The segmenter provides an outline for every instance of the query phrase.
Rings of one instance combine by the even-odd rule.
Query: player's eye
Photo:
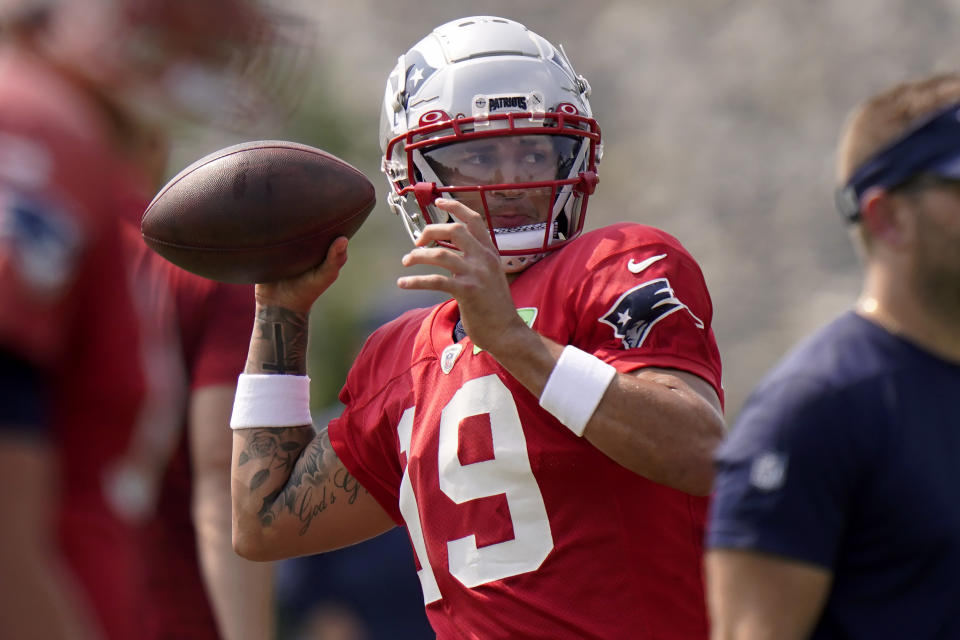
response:
[[[524,155],[521,160],[524,164],[533,166],[543,164],[547,162],[548,158],[547,154],[540,152],[531,152]]]
[[[483,167],[492,164],[493,158],[491,154],[487,153],[473,153],[465,156],[462,160],[462,164],[474,167]]]

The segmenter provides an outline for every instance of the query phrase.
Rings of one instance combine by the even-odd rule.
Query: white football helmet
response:
[[[578,236],[583,229],[588,198],[597,185],[597,167],[602,152],[600,129],[592,116],[588,81],[575,73],[562,47],[557,47],[513,20],[479,15],[442,24],[402,56],[387,80],[380,129],[382,169],[393,187],[386,200],[393,211],[400,216],[414,241],[428,224],[449,221],[449,215],[432,204],[439,196],[456,198],[484,215],[507,272],[517,272]]]

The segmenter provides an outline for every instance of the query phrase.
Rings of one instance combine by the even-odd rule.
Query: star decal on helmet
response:
[[[409,94],[414,94],[422,86],[423,82],[435,73],[437,69],[429,65],[418,52],[411,52],[406,55],[405,61],[407,64],[405,71],[405,91]]]
[[[412,89],[415,89],[418,84],[422,81],[424,73],[423,74],[424,69],[419,67],[414,69],[410,76],[409,80]]]
[[[623,349],[640,348],[655,324],[664,318],[680,310],[685,310],[693,319],[698,328],[704,329],[704,323],[682,302],[677,298],[667,278],[658,278],[646,282],[630,289],[622,295],[599,321],[609,325],[614,329],[614,336],[622,340]]]

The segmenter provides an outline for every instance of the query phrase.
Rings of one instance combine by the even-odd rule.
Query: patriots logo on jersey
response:
[[[656,323],[675,312],[686,309],[699,328],[704,329],[704,323],[692,313],[688,307],[677,298],[667,278],[658,278],[641,284],[626,291],[599,321],[613,327],[615,337],[622,339],[623,349],[640,348]]]
[[[12,191],[0,191],[0,258],[5,253],[11,257],[22,278],[40,293],[52,294],[68,281],[74,270],[83,242],[81,230],[67,212],[53,204],[34,199]]]

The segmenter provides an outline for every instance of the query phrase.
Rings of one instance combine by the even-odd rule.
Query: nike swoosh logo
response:
[[[638,274],[643,271],[656,262],[666,257],[668,254],[661,254],[659,255],[650,257],[638,263],[637,263],[631,258],[627,265],[627,269],[634,274]]]

